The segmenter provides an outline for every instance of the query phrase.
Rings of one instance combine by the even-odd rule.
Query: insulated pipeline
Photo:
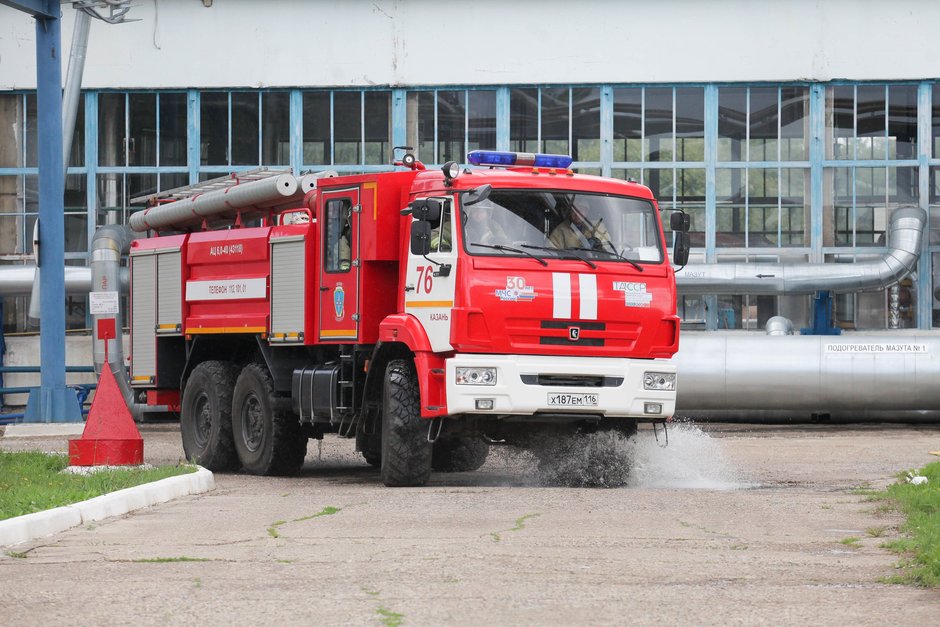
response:
[[[923,229],[926,222],[926,212],[916,207],[903,207],[893,212],[887,234],[888,252],[876,258],[852,263],[739,263],[689,264],[675,275],[679,295],[810,294],[821,290],[843,293],[884,289],[895,284],[915,268],[920,252]]]
[[[738,412],[788,411],[805,415],[881,411],[886,413],[940,410],[940,338],[940,334],[922,331],[892,332],[857,332],[834,336],[777,336],[745,331],[684,332],[681,338],[679,351],[674,359],[678,369],[677,416],[702,415],[718,418]]]

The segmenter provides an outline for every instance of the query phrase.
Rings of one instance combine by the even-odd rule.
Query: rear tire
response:
[[[443,472],[468,472],[478,470],[486,461],[489,451],[489,444],[479,436],[455,436],[453,437],[444,437],[436,441],[433,446],[432,463],[433,470]]]
[[[254,363],[244,367],[236,382],[232,401],[233,431],[236,453],[246,471],[258,475],[295,475],[302,467],[306,453],[307,439],[303,433],[298,418],[290,408],[289,400],[278,396],[274,392],[273,381],[266,367],[260,364]]]
[[[180,425],[184,454],[188,460],[212,471],[222,471],[238,469],[238,461],[233,442],[231,407],[236,377],[238,373],[237,368],[233,363],[225,361],[205,361],[195,367],[186,383],[181,403]]]
[[[414,365],[409,361],[395,360],[388,364],[385,375],[382,417],[381,475],[385,485],[391,487],[424,486],[430,478],[432,453],[432,445],[427,439],[427,422],[421,419],[419,391]]]

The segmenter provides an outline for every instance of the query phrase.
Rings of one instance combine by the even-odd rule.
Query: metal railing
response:
[[[41,386],[8,386],[2,385],[3,375],[8,374],[25,374],[40,373],[40,366],[0,366],[0,406],[6,394],[30,393]],[[76,390],[80,406],[82,406],[82,414],[86,415],[89,410],[83,407],[86,400],[91,391],[97,388],[97,383],[83,383],[79,384],[67,384],[67,386]],[[24,412],[17,413],[0,413],[0,425],[12,424],[23,420]],[[94,366],[65,366],[66,373],[94,373]]]

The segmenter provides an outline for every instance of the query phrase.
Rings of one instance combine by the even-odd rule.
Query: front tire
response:
[[[182,398],[180,419],[183,448],[186,459],[213,471],[237,470],[238,462],[233,440],[231,411],[233,392],[238,371],[232,362],[212,360],[200,363],[195,367],[187,381]]]
[[[306,451],[307,439],[303,433],[297,416],[291,411],[288,400],[277,396],[274,391],[273,381],[266,367],[260,364],[253,363],[244,367],[235,384],[232,407],[235,449],[244,468],[250,473],[258,475],[295,475],[302,467]]]
[[[385,375],[382,420],[381,475],[385,485],[391,487],[424,486],[430,478],[432,454],[432,446],[427,437],[427,422],[421,419],[419,390],[414,366],[410,361],[394,360],[388,364]]]

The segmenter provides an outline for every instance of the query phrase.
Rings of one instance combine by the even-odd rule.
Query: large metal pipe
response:
[[[844,293],[885,289],[895,284],[914,269],[919,258],[923,229],[926,222],[926,211],[916,207],[903,207],[893,212],[887,234],[888,252],[875,259],[850,263],[785,263],[781,264],[745,263],[690,264],[676,274],[679,295],[810,294],[820,290]]]
[[[37,268],[33,265],[11,266],[0,266],[0,296],[14,296],[31,294],[36,276]],[[65,266],[65,290],[67,294],[87,294],[92,284],[92,271],[90,267]],[[128,283],[127,268],[121,268],[119,274],[122,289],[126,290]]]
[[[91,249],[91,292],[120,292],[121,280],[121,259],[128,252],[135,235],[126,226],[106,225],[98,229],[93,237]],[[107,363],[105,359],[105,341],[99,340],[93,332],[95,372],[99,374],[104,367],[109,367],[121,391],[123,397],[134,419],[138,420],[147,407],[137,403],[134,392],[129,383],[127,370],[124,363],[123,345],[120,331],[123,327],[121,311],[118,307],[118,313],[106,316],[115,318],[115,326],[118,331],[118,337],[107,341]],[[97,329],[97,321],[104,316],[94,315],[93,329]]]
[[[834,336],[804,336],[768,335],[757,332],[683,332],[675,360],[679,373],[676,415],[730,419],[743,416],[757,417],[762,415],[789,416],[807,419],[812,416],[833,415],[847,417],[919,415],[927,412],[940,413],[940,334],[922,331],[896,332],[857,332]]]

